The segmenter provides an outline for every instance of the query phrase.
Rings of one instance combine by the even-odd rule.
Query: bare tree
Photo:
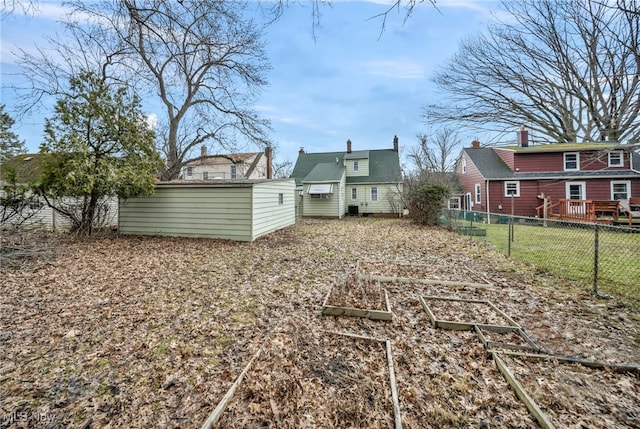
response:
[[[460,140],[456,131],[451,128],[446,127],[437,131],[432,139],[426,134],[422,133],[417,135],[418,141],[417,145],[409,149],[408,157],[414,165],[416,169],[415,174],[419,176],[432,175],[444,176],[448,173],[452,172],[456,161],[455,157],[460,147]]]
[[[640,138],[640,22],[637,18],[638,0],[620,0],[616,8],[607,4],[577,0],[503,1],[503,7],[510,15],[507,21],[490,26],[486,33],[461,42],[458,53],[437,73],[434,80],[449,100],[445,105],[428,105],[423,109],[427,122],[459,121],[485,130],[493,125],[496,130],[514,129],[524,124],[537,135],[554,142],[604,141],[635,142]]]
[[[247,18],[247,3],[212,0],[122,0],[110,2],[98,2],[77,0],[70,3],[72,12],[65,21],[67,38],[58,40],[52,37],[50,49],[40,49],[35,55],[22,51],[22,60],[28,84],[28,103],[21,106],[24,110],[32,107],[40,98],[51,95],[66,95],[68,80],[87,71],[98,72],[105,79],[127,84],[152,105],[160,105],[159,122],[165,126],[158,135],[157,147],[166,159],[166,168],[160,177],[166,181],[177,178],[183,165],[197,155],[196,149],[203,145],[218,146],[211,152],[234,151],[241,141],[263,147],[269,144],[269,122],[258,115],[251,105],[266,82],[264,76],[269,67],[261,37],[264,32],[262,26]]]

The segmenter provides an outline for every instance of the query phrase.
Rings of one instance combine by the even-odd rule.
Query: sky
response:
[[[405,22],[405,9],[393,10],[388,14],[385,30],[381,32],[382,20],[373,17],[389,9],[389,0],[361,1],[334,1],[332,6],[321,8],[320,27],[312,31],[311,1],[307,0],[290,2],[282,17],[269,28],[265,37],[267,53],[272,67],[267,76],[269,82],[256,101],[255,108],[271,121],[277,161],[295,161],[301,146],[307,152],[344,151],[349,138],[355,150],[392,148],[394,135],[398,135],[402,156],[418,142],[416,135],[420,133],[432,134],[434,130],[426,125],[421,116],[422,106],[437,101],[441,97],[432,81],[433,73],[455,54],[460,40],[483,31],[488,23],[499,14],[499,3],[491,0],[437,0],[437,9],[429,4],[419,5]],[[60,2],[39,0],[36,14],[27,17],[15,14],[1,20],[0,77],[2,82],[1,103],[6,105],[5,110],[14,117],[15,95],[9,87],[16,82],[18,68],[14,54],[18,47],[29,50],[45,45],[43,37],[63,30],[57,20]],[[42,139],[44,118],[51,115],[45,110],[17,120],[12,130],[27,143],[28,152],[37,152]],[[461,141],[465,145],[475,138],[483,140],[483,134],[476,130],[471,134],[459,129]]]

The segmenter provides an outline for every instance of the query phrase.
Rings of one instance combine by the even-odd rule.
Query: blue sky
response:
[[[322,8],[321,26],[313,38],[310,1],[304,0],[297,3],[293,1],[280,20],[271,26],[265,39],[272,68],[268,75],[269,84],[256,102],[256,108],[273,123],[272,139],[276,144],[276,159],[295,161],[299,147],[304,147],[307,152],[345,151],[347,138],[352,140],[354,150],[391,148],[394,134],[399,137],[401,152],[417,143],[416,134],[430,131],[420,117],[422,105],[438,100],[438,95],[432,82],[433,72],[456,53],[459,40],[483,30],[488,22],[493,19],[499,4],[488,0],[437,0],[438,10],[427,4],[417,7],[406,23],[404,9],[392,11],[388,16],[385,31],[380,35],[380,19],[368,19],[388,9],[388,1],[335,1],[331,7]],[[2,20],[0,52],[2,88],[2,102],[11,115],[14,95],[6,86],[14,82],[16,67],[12,53],[18,46],[29,49],[38,44],[43,45],[43,36],[62,30],[55,21],[58,2],[39,1],[40,14],[30,17],[13,16]],[[43,133],[43,119],[50,114],[44,110],[25,118],[12,128],[27,144],[29,151],[37,152]],[[461,131],[460,136],[464,144],[476,137],[483,141],[483,135],[476,130],[471,134]]]

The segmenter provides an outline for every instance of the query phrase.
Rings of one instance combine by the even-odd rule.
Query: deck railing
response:
[[[544,204],[536,208],[537,216],[543,218],[549,218],[582,222],[612,222],[618,220],[620,208],[619,201],[599,200],[586,200],[562,199],[553,204],[550,199],[546,199],[546,211]]]

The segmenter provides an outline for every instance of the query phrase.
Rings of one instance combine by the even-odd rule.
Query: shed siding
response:
[[[295,182],[292,178],[291,180],[285,180],[261,183],[254,186],[253,195],[253,227],[252,238],[255,239],[261,236],[279,229],[295,224]],[[279,204],[279,197],[282,193],[283,204]]]
[[[158,187],[153,195],[121,201],[120,207],[119,228],[120,233],[127,234],[181,236],[204,237],[246,241],[251,241],[252,205],[252,187],[216,188],[188,188],[176,186],[177,187]]]

